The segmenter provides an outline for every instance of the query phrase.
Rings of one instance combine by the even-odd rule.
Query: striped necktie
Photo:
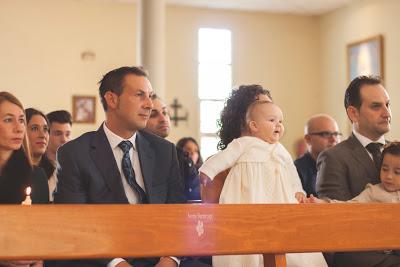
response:
[[[139,201],[140,204],[144,204],[147,203],[147,199],[146,194],[144,191],[137,182],[135,178],[135,173],[133,168],[132,165],[129,153],[130,150],[133,146],[131,142],[129,141],[123,141],[119,143],[118,147],[120,147],[123,152],[122,164],[121,164],[124,175],[127,182],[135,193],[137,194]]]

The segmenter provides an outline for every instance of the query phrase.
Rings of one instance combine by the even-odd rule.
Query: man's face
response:
[[[382,85],[379,84],[375,85],[363,85],[360,91],[360,95],[362,103],[359,109],[354,108],[354,116],[351,118],[354,124],[357,131],[364,136],[372,140],[376,140],[378,139],[390,130],[391,115],[390,104],[390,100],[388,95],[386,91]]]
[[[337,123],[328,117],[322,116],[321,117],[317,117],[311,120],[308,127],[308,132],[305,136],[306,141],[309,147],[309,150],[312,156],[316,159],[321,152],[328,148],[335,146],[340,140],[340,134],[338,128]]]
[[[47,149],[53,153],[56,153],[57,149],[62,145],[67,142],[71,139],[71,125],[68,123],[62,123],[54,122],[50,124],[50,131],[49,144]]]
[[[153,107],[151,112],[150,117],[147,123],[145,130],[152,133],[157,135],[163,138],[165,138],[169,135],[170,129],[170,118],[167,106],[158,99],[154,99],[156,100],[153,100]]]
[[[123,136],[124,135],[139,130],[144,129],[149,118],[153,105],[151,99],[153,92],[150,82],[146,77],[129,74],[125,76],[123,84],[123,90],[120,96],[116,96],[115,94],[112,96],[113,100],[108,105],[113,114],[111,123],[117,132]],[[108,92],[112,94],[114,93]]]

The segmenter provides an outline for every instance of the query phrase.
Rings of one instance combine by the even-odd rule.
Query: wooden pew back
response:
[[[400,249],[400,204],[298,204],[254,205],[182,204],[180,205],[37,205],[30,206],[2,205],[0,209],[0,260],[11,259],[64,259],[126,257],[143,257],[173,255],[178,256],[199,255],[250,254],[268,254],[266,266],[284,266],[281,255],[288,252],[343,251]]]

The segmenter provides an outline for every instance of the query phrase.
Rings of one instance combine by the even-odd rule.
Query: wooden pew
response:
[[[183,204],[181,205],[35,205],[31,206],[1,205],[0,210],[0,260],[23,259],[61,259],[127,257],[143,257],[173,255],[180,256],[190,255],[243,254],[265,254],[265,266],[286,267],[284,253],[293,252],[374,250],[400,249],[400,204],[299,204],[253,205]]]

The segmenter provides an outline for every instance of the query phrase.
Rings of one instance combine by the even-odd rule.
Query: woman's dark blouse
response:
[[[32,190],[31,196],[33,204],[42,204],[49,203],[49,191],[47,179],[45,172],[41,168],[37,167],[33,167],[30,177],[27,179],[22,179],[22,177],[12,177],[0,176],[0,204],[20,204],[24,200],[26,196],[25,189],[29,186],[31,186]]]

